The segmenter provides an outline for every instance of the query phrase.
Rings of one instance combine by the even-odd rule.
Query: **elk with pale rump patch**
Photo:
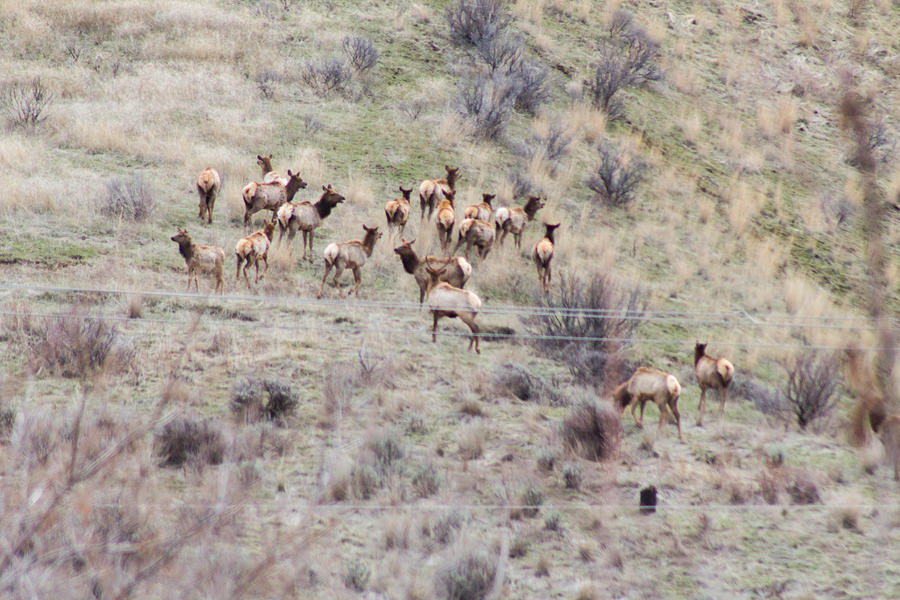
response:
[[[455,193],[451,191],[445,191],[444,196],[438,207],[435,223],[442,252],[445,256],[449,256],[449,249],[452,242],[452,233],[455,222],[454,197]]]
[[[288,182],[288,178],[280,172],[274,170],[272,164],[273,155],[271,154],[267,157],[257,154],[257,164],[261,167],[263,180],[264,183],[279,182],[286,186]]]
[[[399,231],[399,237],[402,241],[404,229],[407,223],[411,209],[410,196],[413,188],[406,189],[401,186],[398,188],[402,196],[388,201],[385,206],[385,213],[389,235],[392,236],[394,232]]]
[[[298,230],[302,231],[303,253],[302,258],[313,262],[313,236],[315,230],[337,205],[345,200],[343,196],[335,192],[330,184],[322,187],[323,193],[315,204],[305,201],[298,203],[286,202],[278,209],[277,220],[279,227],[279,236],[278,240],[280,244],[285,231],[288,231],[288,245],[290,246]]]
[[[472,246],[477,247],[477,253],[483,261],[491,249],[495,238],[494,229],[489,222],[473,218],[469,218],[462,221],[458,233],[458,241],[453,253],[459,250],[460,247],[464,242],[466,246],[465,253],[466,259],[469,259],[469,253]]]
[[[680,415],[677,405],[681,387],[675,376],[655,369],[640,366],[629,379],[618,386],[613,392],[613,399],[621,414],[631,404],[631,413],[637,425],[642,426],[645,403],[649,401],[655,402],[659,408],[660,416],[658,431],[661,431],[669,411],[674,415],[678,429],[678,439],[683,441],[680,423]],[[640,420],[635,414],[635,408],[640,404]]]
[[[405,271],[413,276],[420,290],[419,304],[423,302],[430,276],[427,271],[429,267],[439,273],[439,280],[446,282],[457,288],[463,288],[472,273],[472,266],[466,258],[457,256],[449,258],[429,256],[420,259],[412,247],[415,240],[401,242],[400,246],[394,248],[394,252],[400,256]]]
[[[202,222],[206,217],[208,225],[212,223],[212,216],[214,204],[221,186],[221,179],[219,174],[213,167],[208,167],[202,171],[198,177],[196,186],[199,197],[199,218]]]
[[[242,191],[242,195],[245,206],[244,226],[249,228],[251,216],[258,211],[265,210],[271,211],[273,222],[278,209],[286,202],[291,202],[298,189],[305,189],[307,185],[302,179],[298,173],[293,173],[288,169],[288,181],[286,185],[279,182],[262,183],[254,182],[247,185]]]
[[[235,250],[237,265],[236,282],[240,276],[242,261],[244,265],[243,274],[248,287],[251,288],[247,273],[248,268],[253,264],[256,269],[256,278],[254,283],[258,283],[261,277],[259,273],[259,260],[265,262],[264,276],[268,268],[267,254],[270,247],[275,226],[274,222],[266,222],[264,228],[238,241]]]
[[[446,177],[439,179],[428,179],[424,180],[420,183],[419,192],[421,211],[421,219],[424,220],[426,211],[428,212],[428,219],[430,220],[435,209],[448,192],[455,192],[455,185],[459,178],[459,167],[453,169],[445,164]]]
[[[513,233],[515,244],[517,249],[521,249],[521,239],[526,224],[534,219],[538,210],[544,207],[545,205],[539,196],[529,196],[527,203],[522,207],[501,207],[497,209],[494,215],[496,229],[499,236],[498,240],[502,248],[505,238],[509,233]]]
[[[179,251],[186,263],[188,278],[187,291],[190,291],[192,279],[199,294],[198,272],[211,273],[215,278],[215,293],[224,293],[224,266],[225,252],[221,247],[196,245],[192,240],[187,230],[178,228],[176,235],[169,238],[179,244]]]
[[[545,236],[537,242],[533,250],[532,258],[536,266],[541,286],[544,292],[549,292],[549,287],[551,279],[551,263],[554,251],[554,230],[559,227],[561,223],[553,224],[549,224],[545,223]]]
[[[492,194],[482,193],[482,202],[467,207],[464,212],[464,219],[478,219],[490,223],[492,219],[493,211],[491,202],[496,196]]]
[[[355,286],[350,293],[357,293],[361,282],[361,268],[372,253],[375,243],[382,235],[378,230],[377,226],[372,228],[362,225],[365,232],[364,239],[338,243],[332,243],[327,246],[324,252],[325,270],[317,297],[322,298],[325,282],[332,268],[335,269],[333,283],[342,297],[343,295],[339,282],[339,277],[346,268],[352,270],[355,282]]]
[[[474,344],[476,353],[480,354],[479,335],[480,331],[475,319],[482,303],[479,297],[472,292],[455,287],[444,281],[440,281],[443,273],[426,266],[426,271],[429,276],[426,288],[426,298],[425,305],[433,314],[432,341],[436,343],[436,332],[439,319],[443,317],[458,318],[468,326],[472,333],[468,349],[471,350]]]
[[[699,413],[697,425],[701,427],[705,403],[705,396],[708,389],[717,389],[720,402],[720,409],[719,414],[720,420],[724,418],[724,408],[726,400],[726,392],[731,382],[734,371],[733,363],[724,358],[714,358],[707,355],[706,350],[707,344],[702,344],[698,342],[695,346],[694,359],[694,368],[696,377],[701,389],[699,404]]]

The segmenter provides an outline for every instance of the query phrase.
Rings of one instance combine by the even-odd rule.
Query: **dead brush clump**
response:
[[[189,466],[199,469],[206,465],[217,465],[223,463],[226,447],[224,436],[221,430],[210,420],[199,421],[185,417],[178,417],[165,425],[154,437],[154,453],[160,460],[159,467],[170,467]]]
[[[244,377],[233,384],[231,391],[231,410],[243,423],[247,424],[265,420],[283,423],[286,416],[294,412],[298,403],[298,393],[294,390],[289,381],[278,378],[268,378]]]
[[[493,374],[493,381],[495,390],[498,394],[511,395],[523,401],[533,401],[547,403],[553,406],[558,406],[564,403],[555,387],[539,376],[529,372],[526,368],[514,363],[505,363],[495,368]]]
[[[571,408],[561,423],[560,431],[565,447],[585,459],[596,461],[608,460],[617,456],[623,436],[623,429],[620,417],[611,406],[591,401],[580,401]]]
[[[462,527],[467,518],[461,511],[452,511],[444,514],[438,514],[432,519],[423,524],[423,535],[431,538],[440,544],[445,545],[451,542],[454,538],[456,534]]]
[[[457,551],[442,564],[438,568],[436,574],[436,588],[439,597],[449,600],[481,600],[485,598],[492,588],[497,571],[497,564],[495,559],[482,550],[465,548]]]
[[[106,195],[97,200],[97,208],[101,214],[125,221],[145,221],[154,211],[156,203],[154,191],[145,181],[142,172],[136,172],[126,177],[115,176],[107,180],[106,187]]]
[[[820,502],[821,498],[818,485],[815,478],[811,472],[803,468],[797,468],[791,470],[788,476],[786,490],[791,499],[792,503],[802,505],[815,504]]]

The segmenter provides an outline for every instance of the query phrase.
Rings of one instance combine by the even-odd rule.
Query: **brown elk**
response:
[[[242,191],[242,195],[245,206],[244,226],[249,228],[251,215],[262,210],[271,210],[273,221],[279,208],[286,202],[291,202],[298,189],[305,189],[307,185],[298,174],[287,170],[288,180],[287,185],[277,182],[263,183],[253,182],[247,185]]]
[[[486,222],[491,223],[493,212],[493,208],[491,202],[496,196],[492,194],[482,193],[482,202],[467,207],[464,212],[464,219],[470,219],[468,218],[478,219]]]
[[[496,229],[499,236],[498,240],[502,248],[505,238],[509,233],[513,233],[515,244],[517,249],[521,249],[521,239],[526,224],[534,219],[538,210],[546,206],[539,196],[530,196],[524,207],[501,207],[497,209],[494,216]]]
[[[264,183],[279,182],[286,186],[288,182],[288,177],[285,176],[280,172],[274,170],[272,164],[273,155],[271,154],[268,156],[257,155],[257,164],[261,167],[263,180]]]
[[[213,167],[208,167],[202,171],[198,177],[196,186],[199,197],[199,218],[202,222],[206,217],[208,225],[212,223],[212,216],[214,204],[221,186],[221,179],[219,174]]]
[[[442,252],[445,256],[449,256],[449,249],[452,242],[452,233],[455,221],[454,198],[456,192],[450,191],[445,191],[442,199],[438,207],[435,223]]]
[[[469,218],[462,221],[458,233],[458,241],[453,253],[459,250],[460,246],[465,243],[466,247],[465,252],[466,259],[469,259],[469,253],[472,246],[477,247],[477,253],[483,261],[491,249],[495,238],[494,229],[489,222],[473,218]]]
[[[694,357],[694,368],[696,377],[701,389],[699,408],[698,426],[702,425],[705,402],[705,397],[707,390],[712,389],[717,390],[720,403],[719,415],[721,420],[724,416],[724,408],[726,400],[726,393],[733,377],[734,367],[730,361],[724,358],[714,358],[707,355],[706,350],[707,344],[702,344],[698,342],[695,346]]]
[[[339,203],[344,202],[345,198],[333,190],[330,184],[322,187],[323,192],[318,201],[313,204],[307,201],[298,203],[286,202],[278,209],[277,220],[279,227],[279,234],[278,241],[280,245],[285,231],[288,232],[288,245],[290,246],[298,230],[302,231],[303,253],[302,258],[313,262],[313,241],[314,231]]]
[[[463,257],[455,257],[449,258],[429,256],[420,259],[412,247],[415,240],[401,242],[400,246],[394,248],[394,252],[400,256],[405,271],[413,275],[420,291],[419,304],[423,302],[430,276],[427,271],[428,266],[438,272],[440,281],[444,281],[457,288],[463,288],[472,273],[472,267],[468,260]]]
[[[535,244],[532,254],[532,259],[536,266],[540,283],[544,292],[548,292],[552,274],[551,269],[551,263],[554,251],[554,233],[561,223],[553,224],[549,224],[545,223],[545,236]]]
[[[883,389],[884,383],[874,376],[873,371],[865,362],[860,351],[854,347],[846,350],[847,370],[846,381],[849,388],[857,398],[859,403],[851,421],[852,427],[851,431],[854,441],[861,445],[869,440],[868,426],[884,446],[886,461],[893,466],[895,480],[900,481],[900,414],[896,413],[897,407],[884,397],[891,396],[890,390]],[[892,385],[888,375],[886,385]]]
[[[243,274],[248,287],[251,288],[247,273],[248,268],[253,264],[256,269],[256,278],[254,283],[258,283],[261,277],[259,273],[259,260],[265,262],[264,276],[268,268],[267,254],[270,247],[275,226],[274,222],[266,222],[264,228],[238,241],[235,250],[237,265],[236,282],[240,276],[242,261],[244,265]]]
[[[482,303],[479,297],[472,292],[453,286],[446,282],[440,280],[443,273],[427,266],[426,271],[429,276],[426,289],[426,298],[425,305],[433,314],[432,342],[436,342],[436,332],[439,319],[443,317],[458,318],[466,324],[472,333],[469,345],[469,351],[474,346],[476,353],[480,354],[479,335],[480,331],[475,319]]]
[[[211,273],[215,278],[215,293],[224,293],[224,265],[225,253],[221,247],[196,245],[192,240],[187,230],[178,228],[176,235],[169,238],[179,244],[179,251],[186,262],[188,278],[187,291],[190,291],[192,279],[199,294],[198,272]]]
[[[357,293],[361,282],[361,268],[372,253],[375,243],[382,235],[378,230],[377,226],[372,228],[362,225],[365,232],[364,240],[355,240],[338,243],[332,243],[327,246],[324,252],[325,270],[317,297],[322,298],[325,282],[332,268],[335,269],[333,283],[338,290],[340,295],[343,296],[339,282],[339,278],[345,269],[351,269],[356,284],[350,293]]]
[[[385,213],[389,235],[392,236],[395,231],[399,231],[399,237],[402,241],[404,229],[407,223],[411,211],[410,196],[413,188],[406,189],[401,186],[398,188],[402,196],[388,201],[385,206]]]
[[[446,195],[447,192],[455,192],[455,185],[459,178],[459,167],[453,169],[445,164],[446,177],[439,179],[428,179],[421,181],[419,189],[419,194],[421,209],[421,219],[424,220],[427,208],[428,218],[430,221],[435,208]]]
[[[677,407],[681,386],[674,376],[655,369],[640,366],[631,377],[616,388],[613,393],[613,401],[623,415],[626,408],[631,404],[631,413],[636,423],[642,427],[644,405],[649,401],[655,402],[659,408],[660,416],[658,431],[662,429],[669,409],[672,413],[677,423],[679,440],[683,440],[680,422],[680,414]],[[640,405],[640,420],[635,414],[635,408]]]

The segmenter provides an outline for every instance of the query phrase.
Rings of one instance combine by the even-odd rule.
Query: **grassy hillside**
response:
[[[490,49],[464,41],[446,15],[459,15],[457,2],[27,0],[0,4],[0,190],[2,320],[0,334],[0,586],[8,596],[398,598],[888,598],[900,596],[900,516],[896,488],[877,437],[855,446],[849,431],[857,402],[835,352],[850,343],[890,357],[870,318],[874,289],[885,290],[883,324],[896,331],[900,306],[900,41],[900,9],[890,2],[610,2],[521,0],[504,4],[505,32]],[[363,268],[359,298],[344,299],[331,287],[316,301],[326,244],[363,237],[361,224],[384,226],[384,203],[423,179],[443,176],[445,165],[460,167],[456,212],[494,192],[496,206],[522,205],[530,192],[546,201],[518,251],[509,240],[475,265],[468,287],[482,298],[483,353],[465,352],[468,329],[445,319],[433,345],[430,314],[415,305],[419,288],[402,267],[386,231]],[[301,241],[271,250],[267,275],[250,289],[234,278],[234,245],[244,234],[241,189],[262,177],[255,156],[272,153],[276,169],[297,171],[309,185],[296,198],[314,201],[328,184],[347,198],[315,233],[314,262],[301,261]],[[565,442],[586,403],[607,408],[608,392],[641,363],[668,371],[681,381],[682,443],[671,425],[656,433],[657,408],[648,405],[646,428],[599,410],[605,460],[592,460]],[[690,359],[698,339],[737,366],[723,420],[713,394],[703,428],[697,426],[699,390]],[[170,237],[185,226],[197,242],[225,248],[226,294],[211,298],[212,279],[201,275],[200,294],[185,294],[185,265]],[[835,386],[831,412],[801,429],[783,392],[804,366]],[[875,173],[863,176],[840,106],[848,89],[862,99]],[[620,85],[605,109],[597,103],[598,64],[620,65],[628,51],[650,50],[632,85]],[[616,204],[596,190],[602,150],[622,152],[618,176],[642,173],[631,196]],[[551,293],[542,297],[530,254],[545,222],[559,222]],[[880,286],[871,286],[865,199],[877,189],[884,250]],[[224,178],[211,226],[197,219],[196,176],[211,164]],[[630,317],[549,323],[541,315],[559,306],[622,310],[630,303]],[[439,252],[433,224],[420,221],[416,190],[406,236],[421,254]],[[651,484],[659,491],[659,511],[640,514],[637,494]]]

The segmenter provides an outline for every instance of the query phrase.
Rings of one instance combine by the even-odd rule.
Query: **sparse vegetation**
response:
[[[209,420],[200,421],[190,418],[178,417],[165,425],[156,435],[154,441],[156,455],[160,458],[160,466],[167,467],[171,466],[175,467],[188,465],[195,468],[201,468],[206,465],[217,465],[223,463],[225,451],[225,441],[222,432]]]
[[[470,550],[465,551],[450,560],[439,569],[437,576],[437,586],[441,597],[450,600],[483,600],[491,589],[496,573],[496,561],[482,551]]]
[[[620,419],[610,405],[587,401],[582,401],[571,407],[561,424],[561,433],[566,447],[581,456],[589,460],[599,461],[610,459],[617,454],[623,435],[622,424]]]
[[[106,188],[106,195],[98,200],[98,208],[101,213],[121,220],[134,221],[142,221],[148,218],[154,211],[156,202],[154,192],[144,180],[142,172],[136,172],[127,177],[117,176],[107,179]]]
[[[231,410],[243,421],[247,423],[253,423],[263,419],[282,422],[285,417],[295,411],[298,401],[298,395],[289,382],[276,378],[259,378],[251,376],[239,379],[231,388]]]
[[[48,110],[54,99],[54,95],[37,76],[29,84],[17,83],[8,84],[0,97],[3,109],[7,116],[8,122],[11,127],[32,128],[46,120],[49,115]]]
[[[609,140],[601,140],[597,146],[599,161],[592,176],[588,179],[587,184],[590,189],[597,193],[604,204],[615,207],[625,206],[633,200],[637,189],[643,179],[647,169],[646,163],[639,157],[629,153]]]
[[[837,403],[837,390],[839,381],[836,358],[812,352],[803,352],[784,366],[787,377],[784,394],[787,404],[796,420],[797,424],[802,430],[817,421],[828,418],[832,414]]]

